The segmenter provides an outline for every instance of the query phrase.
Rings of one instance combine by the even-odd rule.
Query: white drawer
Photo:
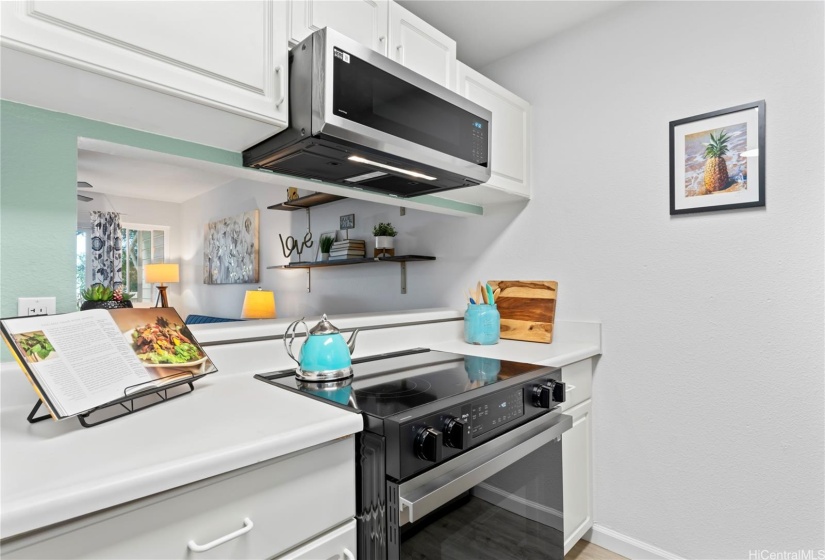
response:
[[[562,370],[562,380],[566,385],[566,401],[561,407],[562,412],[563,411],[573,407],[592,397],[592,359],[589,358],[563,367]]]
[[[357,526],[355,518],[346,523],[316,538],[304,545],[277,558],[277,560],[355,560],[357,556]]]
[[[89,515],[3,543],[2,558],[40,558],[83,559],[152,558],[197,560],[219,558],[270,558],[354,517],[355,511],[355,469],[353,436],[335,442],[238,470]],[[254,525],[248,532],[204,552],[192,552],[187,543],[204,545],[243,528],[247,517]]]

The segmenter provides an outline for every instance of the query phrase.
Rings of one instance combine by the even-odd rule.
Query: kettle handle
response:
[[[287,328],[284,334],[284,345],[287,353],[300,367],[300,362],[294,355],[291,349],[296,333],[297,327],[299,324],[303,324],[307,338],[309,330],[303,319],[292,322]]]

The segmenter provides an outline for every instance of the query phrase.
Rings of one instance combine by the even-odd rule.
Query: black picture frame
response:
[[[354,214],[349,214],[347,215],[343,215],[339,217],[339,229],[344,230],[353,229],[355,226],[355,221]]]
[[[670,158],[670,183],[669,187],[670,215],[674,215],[765,206],[765,131],[766,105],[764,99],[753,102],[669,122]],[[718,185],[722,175],[715,181],[708,179],[711,184],[709,188],[704,175],[709,161],[703,147],[715,131],[717,142],[721,136],[737,146],[721,156],[725,162],[725,173],[729,176],[724,181],[724,188]],[[701,173],[697,169],[701,158],[705,161]],[[745,150],[739,150],[744,142]],[[734,172],[732,177],[730,170],[731,165]],[[701,184],[696,184],[701,176]],[[756,174],[756,181],[751,180]]]

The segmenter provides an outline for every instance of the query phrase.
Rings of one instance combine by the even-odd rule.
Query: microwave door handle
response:
[[[475,449],[467,452],[468,460],[463,460],[459,466],[421,485],[406,491],[404,487],[415,483],[415,479],[403,484],[399,488],[399,500],[400,506],[399,525],[416,521],[439,507],[546,444],[558,438],[566,431],[572,427],[572,416],[549,414],[499,437]],[[496,444],[488,449],[484,448],[491,444]]]

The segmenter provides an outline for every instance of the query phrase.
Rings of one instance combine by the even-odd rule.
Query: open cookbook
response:
[[[0,320],[0,331],[45,406],[55,420],[76,416],[119,399],[148,390],[158,390],[173,382],[218,371],[173,308],[127,308],[108,310],[100,309],[57,315],[12,318]]]

